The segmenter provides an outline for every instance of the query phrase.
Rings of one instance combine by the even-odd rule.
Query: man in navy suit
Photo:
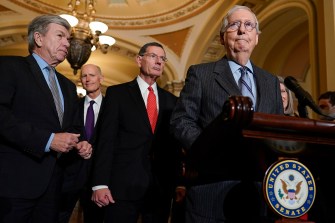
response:
[[[239,85],[241,74],[240,67],[244,70],[250,81],[249,88],[253,103],[253,109],[258,112],[274,114],[283,114],[283,109],[280,89],[277,77],[254,65],[250,60],[250,56],[258,41],[258,37],[260,33],[257,19],[254,13],[246,6],[234,6],[224,18],[220,32],[221,42],[226,48],[226,56],[215,62],[189,66],[186,81],[172,115],[171,122],[172,131],[177,139],[182,143],[188,155],[195,147],[197,141],[214,120],[222,113],[224,104],[231,95],[242,95]],[[219,128],[213,136],[211,144],[203,144],[201,150],[213,152],[207,166],[204,167],[210,176],[204,176],[205,180],[188,188],[186,204],[186,223],[209,222],[213,223],[232,222],[259,222],[264,213],[262,213],[261,191],[254,184],[255,176],[251,174],[245,174],[243,178],[250,179],[252,183],[241,181],[241,172],[249,173],[249,167],[244,165],[243,160],[257,165],[257,159],[253,160],[255,153],[251,152],[244,154],[238,150],[234,144],[230,143],[231,137],[227,135],[221,135]],[[248,200],[253,191],[257,193],[255,201]],[[252,214],[247,216],[246,212]]]
[[[70,33],[70,26],[67,21],[56,15],[42,15],[32,20],[28,27],[29,56],[25,57],[11,56],[0,57],[0,72],[1,76],[0,87],[0,199],[0,222],[5,223],[21,222],[46,223],[57,222],[60,190],[63,172],[59,162],[70,150],[75,150],[81,157],[86,159],[90,158],[92,149],[90,144],[86,141],[79,142],[79,134],[74,134],[73,121],[75,112],[77,108],[77,97],[75,84],[53,69],[65,59],[68,52]],[[49,80],[50,72],[55,72],[55,79]],[[52,92],[58,92],[57,98]]]
[[[101,123],[98,128],[97,146],[93,162],[93,194],[92,198],[98,206],[106,206],[104,223],[134,223],[142,215],[142,223],[167,223],[169,216],[172,197],[174,193],[176,177],[176,155],[180,148],[175,140],[169,132],[169,124],[170,116],[175,104],[177,97],[157,85],[156,80],[162,75],[166,60],[166,53],[161,44],[154,42],[143,45],[136,57],[136,61],[140,71],[139,75],[131,82],[108,87],[105,98],[104,108],[102,112]],[[158,110],[157,126],[151,125],[147,112],[150,85],[156,98],[155,104]]]
[[[65,223],[69,222],[73,210],[78,200],[80,200],[80,205],[83,209],[84,223],[103,223],[103,208],[98,207],[91,199],[92,191],[90,184],[90,178],[92,158],[90,159],[82,159],[75,151],[71,151],[66,160],[67,164],[64,174],[64,179],[62,187],[61,206],[61,212],[59,216],[59,223]],[[86,90],[86,96],[80,99],[78,113],[75,118],[79,122],[77,126],[88,124],[86,123],[87,117],[87,112],[91,101],[94,101],[93,105],[94,117],[94,127],[99,119],[99,113],[103,105],[103,96],[101,90],[101,85],[104,79],[101,69],[99,66],[92,64],[84,64],[81,69],[80,77],[83,88]],[[83,129],[85,139],[93,145],[96,137],[95,132],[90,136]]]

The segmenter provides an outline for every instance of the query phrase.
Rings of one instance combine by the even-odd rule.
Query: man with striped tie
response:
[[[283,108],[278,78],[250,62],[250,57],[254,48],[258,42],[258,37],[260,33],[258,20],[249,7],[236,5],[224,17],[220,32],[220,39],[226,50],[226,55],[218,61],[204,64],[193,65],[189,67],[184,87],[172,115],[171,122],[172,130],[176,138],[182,143],[188,155],[197,145],[197,141],[214,120],[222,113],[224,103],[233,95],[241,95],[249,97],[252,102],[254,111],[275,114],[283,114]],[[262,181],[249,173],[244,161],[258,164],[255,158],[255,153],[239,150],[234,145],[228,144],[232,137],[228,134],[224,135],[219,129],[211,134],[211,140],[198,147],[204,155],[201,159],[201,166],[204,174],[202,180],[195,185],[190,185],[187,191],[186,202],[186,223],[192,223],[209,222],[213,223],[234,222],[261,222],[265,216],[263,206],[261,190],[254,181]],[[251,182],[241,180],[241,173],[247,173],[242,177],[249,178]],[[245,201],[248,205],[244,207]]]
[[[0,56],[0,71],[1,75],[0,88],[0,195],[0,222],[4,223],[23,222],[46,223],[53,223],[57,222],[59,207],[60,188],[63,174],[60,163],[62,159],[68,155],[69,151],[73,151],[85,159],[90,159],[92,148],[86,141],[79,142],[79,137],[74,128],[74,117],[77,107],[77,96],[75,84],[55,70],[56,66],[65,60],[68,51],[71,27],[66,20],[56,15],[42,15],[33,19],[28,28],[28,47],[30,55],[26,57],[12,56]]]

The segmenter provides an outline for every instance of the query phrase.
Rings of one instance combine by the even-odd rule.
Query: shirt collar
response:
[[[96,101],[94,102],[100,105],[102,102],[102,95],[100,92],[100,95],[94,99],[91,99],[87,94],[85,97],[85,104],[89,104],[91,100],[92,100]]]
[[[137,76],[137,82],[139,86],[140,90],[142,94],[147,91],[147,90],[150,85],[143,80],[140,76]],[[157,90],[157,86],[156,81],[155,83],[150,86],[153,88],[153,89],[156,95]]]
[[[229,65],[233,73],[235,73],[241,66],[241,65],[232,60],[228,60]],[[248,72],[252,73],[253,75],[253,70],[250,60],[248,60],[247,64],[244,66],[248,68]]]
[[[42,70],[46,69],[44,68],[47,67],[50,65],[38,55],[35,53],[33,53],[32,56],[34,57],[38,64],[41,70]]]

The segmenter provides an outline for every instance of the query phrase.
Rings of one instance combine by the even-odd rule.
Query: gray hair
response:
[[[220,32],[221,36],[224,33],[226,28],[229,23],[229,17],[236,11],[241,9],[249,11],[253,14],[255,20],[256,26],[256,31],[259,35],[261,32],[259,29],[259,23],[257,18],[255,14],[249,7],[241,5],[235,5],[228,11],[224,18],[223,18],[221,27]]]
[[[63,18],[57,15],[42,15],[37,17],[32,20],[28,27],[28,47],[29,53],[33,53],[32,52],[36,45],[34,37],[34,33],[37,32],[43,35],[44,35],[48,32],[48,28],[49,24],[54,23],[62,26],[66,28],[69,32],[71,31],[71,27],[69,23]]]

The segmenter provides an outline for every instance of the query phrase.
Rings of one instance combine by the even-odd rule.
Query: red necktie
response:
[[[156,97],[153,90],[151,86],[148,87],[149,92],[147,100],[147,111],[151,127],[153,132],[155,131],[156,122],[157,122],[158,113],[157,106]]]

